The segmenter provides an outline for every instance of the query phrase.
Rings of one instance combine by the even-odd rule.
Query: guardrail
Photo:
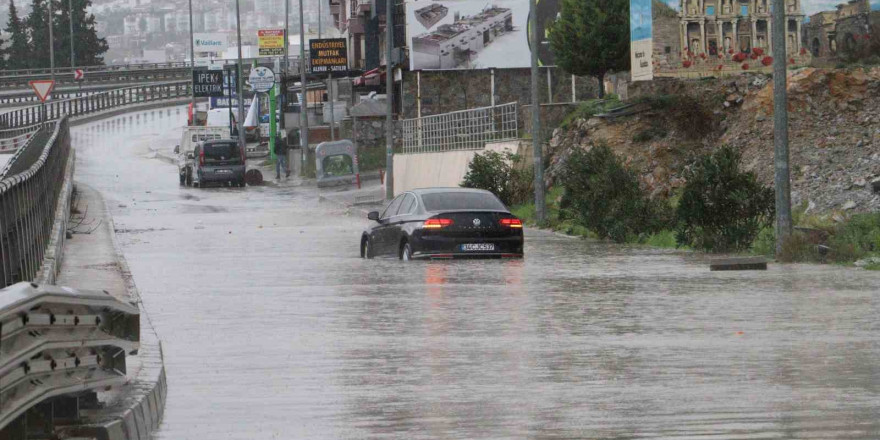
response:
[[[125,354],[134,354],[139,349],[140,331],[140,318],[137,306],[117,299],[105,292],[93,291],[79,291],[66,287],[42,285],[23,282],[0,290],[0,431],[27,410],[42,401],[56,396],[93,390],[124,383],[126,371]]]
[[[8,153],[16,151],[28,141],[34,132],[42,126],[39,124],[32,125],[19,128],[4,130],[0,130],[0,153]]]
[[[168,62],[164,63],[94,66],[72,68],[68,67],[55,69],[56,88],[65,85],[144,81],[149,80],[169,80],[189,77],[192,68],[188,62]],[[29,80],[48,79],[52,77],[49,69],[25,69],[0,71],[0,89],[27,88]],[[273,65],[273,58],[248,58],[242,60],[244,69],[255,63],[263,65]],[[291,71],[299,71],[299,55],[289,55]],[[78,81],[74,79],[74,69],[81,69],[85,72],[83,79]],[[215,60],[218,64],[222,64],[224,60]]]
[[[0,127],[11,128],[19,128],[68,116],[72,117],[89,114],[127,105],[177,98],[185,98],[191,96],[191,81],[178,81],[173,82],[131,87],[96,93],[81,97],[49,101],[42,105],[38,105],[12,110],[0,116]]]
[[[65,167],[70,153],[70,140],[67,119],[63,118],[55,123],[48,123],[38,129],[30,138],[25,146],[18,150],[13,158],[0,173],[0,288],[22,281],[33,280],[39,270],[50,239],[58,199],[64,178]]]
[[[417,153],[461,150],[484,149],[486,142],[516,139],[518,135],[518,123],[517,102],[511,102],[506,104],[472,109],[410,119],[400,121],[402,131],[403,153]]]

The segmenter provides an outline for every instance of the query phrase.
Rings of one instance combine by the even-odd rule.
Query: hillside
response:
[[[754,171],[760,180],[768,184],[773,182],[772,83],[767,75],[747,74],[734,78],[691,80],[664,79],[630,85],[630,106],[618,117],[597,117],[577,119],[566,128],[555,130],[549,144],[550,164],[548,179],[550,184],[571,148],[587,148],[601,142],[613,147],[640,174],[642,183],[654,197],[667,197],[683,184],[680,173],[699,155],[725,144],[739,148],[743,153],[745,168]],[[790,73],[789,103],[792,198],[795,205],[803,203],[815,212],[880,210],[880,194],[874,191],[871,182],[876,181],[880,192],[880,67],[869,69],[803,69]]]

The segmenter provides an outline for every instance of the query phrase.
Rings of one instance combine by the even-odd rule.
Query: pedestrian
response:
[[[275,140],[276,168],[276,180],[281,180],[281,171],[283,170],[286,178],[290,178],[290,172],[288,156],[289,148],[287,141],[287,137],[277,133]]]

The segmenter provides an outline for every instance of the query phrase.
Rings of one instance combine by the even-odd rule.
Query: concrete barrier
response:
[[[519,153],[519,140],[488,143],[483,150],[463,150],[427,153],[398,154],[394,155],[394,188],[395,196],[403,192],[417,188],[440,187],[459,187],[468,169],[470,162],[476,154],[486,151],[494,151],[501,152],[508,150],[514,153]]]
[[[34,280],[38,284],[55,284],[56,277],[61,265],[61,260],[67,233],[67,227],[70,215],[71,198],[74,185],[73,180],[75,168],[75,151],[72,147],[65,168],[64,179],[56,208],[52,230],[40,268]]]

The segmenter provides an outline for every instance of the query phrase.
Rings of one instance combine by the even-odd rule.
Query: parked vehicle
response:
[[[219,140],[210,140],[198,143],[194,149],[193,174],[193,186],[201,187],[208,183],[218,183],[244,187],[245,183],[246,161],[245,151],[239,147],[238,141],[230,139],[223,139]]]
[[[197,143],[209,140],[213,140],[226,139],[230,138],[229,128],[225,127],[186,126],[183,130],[180,144],[175,147],[174,151],[177,156],[177,161],[180,185],[192,185],[194,154],[194,149]]]
[[[484,190],[457,188],[434,188],[408,191],[395,198],[381,214],[377,211],[368,213],[369,220],[373,220],[377,223],[364,231],[361,237],[361,257],[392,256],[405,260],[419,259],[480,258],[521,258],[523,254],[523,222],[510,213],[503,203],[492,193]]]

